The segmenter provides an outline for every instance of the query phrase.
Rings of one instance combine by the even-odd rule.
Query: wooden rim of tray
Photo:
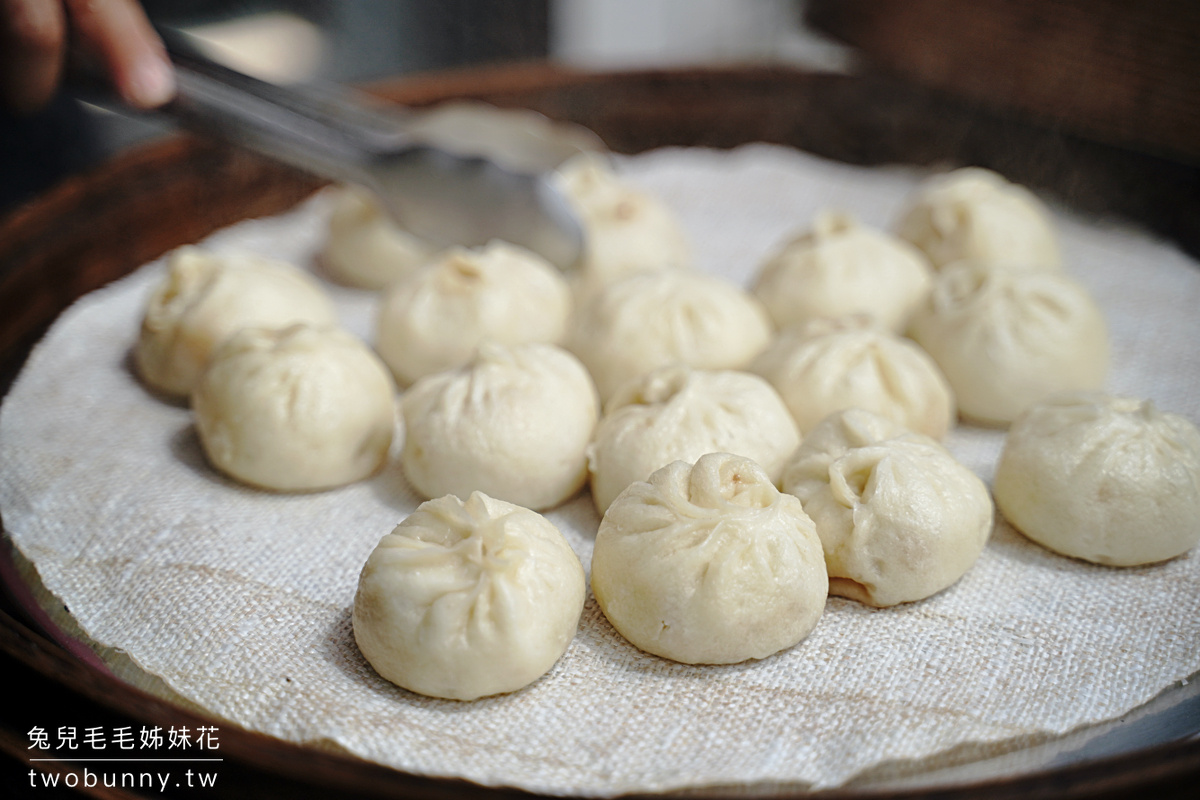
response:
[[[381,96],[414,106],[465,98],[530,108],[592,127],[619,153],[670,145],[697,145],[726,148],[753,141],[790,144],[824,156],[854,163],[975,163],[998,169],[1023,182],[1050,188],[1082,209],[1137,218],[1140,210],[1172,199],[1152,186],[1157,175],[1193,168],[1089,144],[1039,127],[1032,121],[1015,121],[878,76],[847,77],[765,67],[585,74],[540,63],[420,76],[373,87]],[[249,155],[177,135],[133,150],[90,173],[69,180],[0,220],[0,393],[7,390],[36,340],[72,301],[168,251],[241,219],[278,213],[319,189],[319,181]],[[485,788],[459,780],[413,776],[350,757],[293,744],[226,725],[221,726],[221,780],[243,792],[271,798],[322,786],[346,797],[500,798],[530,795],[521,791]],[[825,798],[1014,798],[1183,797],[1200,785],[1200,740],[1195,738],[1063,768],[966,784],[888,791],[824,791]],[[25,617],[10,596],[0,609],[0,649],[3,661],[31,691],[55,692],[71,699],[80,719],[114,719],[113,724],[202,725],[213,721],[164,702],[82,662]],[[26,731],[13,729],[7,718],[0,732],[0,750],[13,759],[28,759]],[[1051,141],[1066,155],[1051,165],[1030,164],[1030,156]],[[745,796],[758,793],[754,786],[687,794]],[[1147,185],[1130,191],[1128,175],[1145,174]],[[764,793],[789,794],[777,787],[764,787]],[[1121,197],[1104,194],[1119,184]]]

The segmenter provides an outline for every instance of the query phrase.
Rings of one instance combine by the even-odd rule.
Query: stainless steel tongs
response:
[[[177,97],[165,109],[191,130],[242,146],[324,177],[360,184],[374,190],[399,222],[414,233],[438,244],[480,245],[497,238],[532,249],[564,269],[574,264],[582,251],[583,236],[579,221],[553,179],[553,169],[580,152],[602,150],[599,139],[581,127],[553,122],[533,112],[497,109],[483,104],[460,104],[427,112],[373,106],[349,90],[329,88],[284,88],[255,79],[208,60],[179,33],[163,32],[177,72]]]

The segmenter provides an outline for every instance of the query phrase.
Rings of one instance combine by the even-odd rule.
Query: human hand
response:
[[[0,105],[19,113],[33,112],[45,105],[55,94],[64,69],[70,27],[72,45],[80,49],[84,56],[96,60],[124,101],[135,108],[152,108],[167,102],[175,92],[174,72],[162,43],[137,0],[0,0]]]

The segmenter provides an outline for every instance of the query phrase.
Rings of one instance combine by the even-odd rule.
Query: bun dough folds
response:
[[[426,502],[379,542],[361,571],[353,612],[353,634],[362,654],[382,677],[410,691],[434,697],[465,700],[518,690],[545,674],[567,649],[578,627],[585,595],[585,577],[580,561],[557,528],[538,513],[474,492],[465,502],[451,495]]]
[[[211,462],[222,471],[243,482],[263,488],[286,491],[317,490],[345,484],[370,476],[386,461],[395,426],[395,386],[388,371],[373,352],[352,335],[338,328],[297,325],[281,330],[251,328],[238,332],[219,349],[192,396],[194,416],[202,445]]]
[[[401,228],[388,214],[369,190],[353,186],[347,186],[336,189],[326,245],[320,256],[322,265],[331,276],[344,284],[365,289],[380,289],[411,274],[433,256],[436,250],[434,245]]]
[[[572,307],[571,293],[561,273],[546,260],[527,250],[497,240],[481,249],[452,248],[408,278],[392,285],[385,294],[378,317],[376,348],[402,385],[407,385],[427,375],[463,365],[471,359],[477,347],[486,340],[509,346],[531,342],[558,343],[565,337]]]
[[[750,367],[773,384],[784,400],[803,433],[811,430],[828,415],[847,408],[861,408],[878,413],[914,430],[939,439],[953,426],[956,416],[955,398],[948,382],[932,359],[917,345],[872,324],[868,318],[856,317],[835,320],[815,320],[805,325],[790,327],[780,331],[767,349]]]
[[[677,364],[659,369],[627,386],[609,401],[588,452],[593,499],[601,514],[628,484],[647,479],[655,470],[679,459],[690,463],[710,452],[727,452],[751,458],[763,467],[772,481],[777,480],[787,459],[792,455],[801,440],[798,430],[781,398],[766,380],[750,373],[731,371],[697,371]]]
[[[1200,431],[1184,417],[1159,411],[1150,401],[1096,394],[1069,394],[1052,397],[1028,409],[1011,427],[995,474],[996,505],[1014,526],[1032,540],[1059,553],[1104,565],[1131,566],[1166,560],[1182,554],[1200,541]]]
[[[558,181],[579,216],[585,232],[585,251],[581,262],[572,273],[570,280],[578,298],[585,299],[618,279],[637,272],[686,268],[691,262],[690,247],[680,224],[668,207],[659,200],[624,183],[601,158],[594,155],[580,155],[560,167]]]
[[[753,291],[779,327],[805,323],[813,319],[862,314],[870,316],[882,327],[897,333],[903,332],[912,313],[928,292],[931,284],[931,267],[923,254],[907,242],[860,224],[850,215],[834,212],[824,212],[815,219],[811,230],[791,240],[763,264],[754,282]]]
[[[780,493],[757,463],[731,454],[715,453],[702,456],[694,466],[679,460],[655,472],[648,481],[631,484],[614,502],[602,520],[595,544],[591,584],[599,605],[616,630],[641,650],[684,663],[723,664],[765,657],[796,644],[813,630],[824,608],[828,584],[818,537],[796,498]]]
[[[831,594],[842,595],[873,606],[889,606],[926,598],[956,582],[975,563],[992,530],[993,504],[985,484],[938,443],[871,412],[853,409],[827,417],[804,441],[782,476],[783,489],[799,498],[814,523],[824,549]]]
[[[1058,241],[1049,213],[1038,199],[1024,187],[1011,183],[995,172],[969,166],[929,179],[914,194],[896,226],[896,233],[923,251],[937,269],[959,260],[970,260],[989,265],[1001,264],[1026,269],[1058,269],[1062,262]]]
[[[402,401],[407,433],[402,456],[406,476],[417,491],[428,498],[452,493],[464,499],[476,491],[536,510],[558,505],[576,492],[586,480],[586,452],[599,416],[599,404],[591,379],[576,358],[554,345],[530,344],[509,348],[486,342],[471,363],[459,369],[428,376],[406,391]]]
[[[961,262],[943,270],[925,304],[915,314],[910,335],[933,357],[953,388],[962,415],[987,424],[1007,424],[1032,403],[1058,392],[1102,389],[1109,368],[1109,344],[1106,323],[1100,310],[1083,286],[1059,272],[1036,272]]]
[[[703,274],[681,271],[662,271],[636,274],[613,283],[579,310],[569,345],[591,372],[603,400],[613,396],[622,385],[660,367],[679,362],[698,369],[740,369],[746,365],[768,344],[772,324],[758,300],[731,283]]]
[[[246,326],[280,328],[300,321],[329,326],[337,323],[334,307],[316,280],[292,265],[246,255],[213,254],[191,245],[172,252],[167,261],[167,273],[149,297],[134,353],[139,375],[152,387],[174,395],[189,395],[215,349],[229,336]]]

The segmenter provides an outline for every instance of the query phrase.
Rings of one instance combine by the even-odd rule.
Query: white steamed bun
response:
[[[1182,416],[1158,411],[1151,401],[1089,393],[1056,395],[1030,407],[1010,428],[996,473],[994,490],[997,506],[1008,520],[1027,537],[1058,553],[1105,565],[1132,566],[1175,558],[1200,541],[1200,430]]]
[[[982,168],[968,167],[929,179],[914,193],[896,225],[897,234],[923,251],[936,269],[959,260],[972,260],[988,265],[1002,264],[1027,269],[1057,269],[1063,263],[1057,237],[1049,213],[1039,200],[1024,187],[1009,182],[1000,175]]]
[[[813,630],[825,606],[828,584],[820,543],[810,520],[795,497],[780,493],[760,466],[747,459],[723,453],[703,455],[694,466],[678,460],[652,474],[648,481],[631,484],[614,502],[602,519],[594,547],[591,584],[601,609],[619,633],[641,650],[683,663],[722,664],[766,657],[799,642]]]
[[[529,250],[495,240],[482,249],[451,248],[411,276],[390,286],[383,297],[377,323],[376,348],[402,385],[408,385],[423,376],[464,365],[484,340],[511,346],[530,342],[559,343],[566,334],[573,302],[566,281],[554,266]]]
[[[585,299],[616,280],[636,272],[687,268],[691,262],[690,246],[679,222],[669,208],[658,199],[627,184],[618,177],[604,159],[593,154],[584,154],[571,159],[559,168],[558,182],[579,217],[585,233],[585,249],[582,260],[571,273],[570,280],[578,298]]]
[[[191,397],[198,434],[209,460],[221,471],[245,483],[272,490],[303,491],[330,488],[365,478],[385,464],[395,428],[395,386],[385,366],[366,345],[342,329],[299,324],[283,329],[243,328],[218,349]]]
[[[552,507],[571,497],[583,484],[587,475],[586,451],[599,417],[599,404],[593,384],[584,367],[568,352],[550,344],[530,344],[507,347],[488,342],[480,347],[473,361],[459,369],[426,376],[404,394],[402,404],[407,433],[402,455],[403,466],[411,485],[426,498],[454,494],[463,499],[476,491],[535,510]]]
[[[772,480],[777,481],[784,465],[800,443],[800,434],[783,400],[765,379],[745,372],[693,370],[683,365],[671,365],[654,371],[621,389],[607,404],[588,454],[593,500],[601,514],[628,484],[647,479],[654,471],[678,459],[690,463],[710,452],[726,452],[750,458],[762,466]]]
[[[768,316],[757,299],[733,284],[709,275],[682,271],[660,271],[635,274],[610,285],[578,311],[568,344],[590,371],[602,398],[606,400],[625,384],[654,369],[678,362],[699,369],[739,369],[747,365],[767,344],[772,327]]]
[[[1007,424],[1032,403],[1058,392],[1102,389],[1109,368],[1109,342],[1104,315],[1084,287],[1061,272],[1041,272],[987,266],[973,262],[962,262],[945,268],[936,278],[934,289],[913,318],[910,335],[932,356],[953,388],[962,415],[986,424]]]
[[[923,599],[952,585],[976,562],[991,532],[994,514],[992,500],[984,483],[932,438],[908,431],[891,420],[858,408],[831,415],[807,436],[783,474],[782,488],[798,497],[815,525],[823,547],[830,580],[830,593],[880,607]]]
[[[382,539],[366,561],[360,576],[352,616],[355,639],[364,657],[382,677],[406,689],[432,697],[466,700],[518,690],[544,675],[565,652],[578,627],[587,587],[581,563],[559,530],[540,514],[475,492],[465,502],[452,495],[427,501]]]
[[[169,254],[166,275],[153,291],[146,307],[134,353],[139,374],[150,386],[173,395],[189,395],[216,348],[233,333],[245,327],[283,327],[300,321],[329,326],[337,323],[335,308],[317,281],[293,265],[248,255],[211,253],[194,246],[184,246]]]
[[[809,231],[791,240],[776,252],[761,266],[753,285],[753,291],[779,327],[805,323],[816,318],[833,318],[856,314],[868,315],[884,328],[900,333],[906,329],[909,318],[931,287],[931,267],[923,254],[907,242],[861,224],[847,213],[825,212],[818,215]]]
[[[862,408],[882,415],[916,431],[940,439],[954,424],[957,415],[954,394],[938,366],[921,348],[860,316],[835,320],[816,320],[779,331],[766,351],[755,360],[750,368],[772,383],[786,402],[802,433],[812,430],[825,416],[847,408]]]
[[[327,239],[319,258],[327,273],[342,284],[365,289],[380,289],[413,273],[434,256],[437,246],[407,231],[394,221],[370,191],[355,185],[335,188]]]

